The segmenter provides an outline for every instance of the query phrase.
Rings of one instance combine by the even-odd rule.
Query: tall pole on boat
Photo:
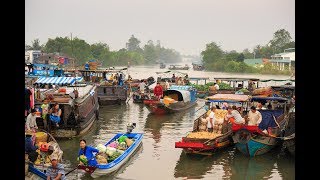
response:
[[[71,43],[72,57],[74,57],[73,64],[74,72],[75,84],[75,88],[73,89],[77,90],[76,85],[76,72],[75,59],[76,61],[73,51],[73,45],[72,32],[71,33]]]

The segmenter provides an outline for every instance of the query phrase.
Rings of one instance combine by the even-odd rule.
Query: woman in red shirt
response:
[[[163,89],[159,82],[157,82],[157,84],[154,89],[154,94],[159,100],[163,95]]]

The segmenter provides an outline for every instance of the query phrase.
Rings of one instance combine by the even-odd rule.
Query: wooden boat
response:
[[[164,98],[160,99],[158,102],[155,100],[147,106],[146,106],[149,111],[154,114],[165,114],[179,112],[190,108],[196,105],[197,101],[197,96],[196,98],[197,91],[191,86],[184,86],[172,85],[168,90],[164,91]],[[167,100],[172,100],[168,103]]]
[[[289,111],[288,117],[288,121],[286,125],[284,130],[283,145],[286,150],[292,155],[295,156],[295,107],[292,107]]]
[[[166,65],[164,63],[160,63],[160,69],[162,69],[166,68]]]
[[[107,163],[108,164],[97,164],[97,166],[96,167],[81,165],[78,166],[78,170],[79,169],[85,170],[88,174],[89,172],[93,178],[97,178],[97,177],[105,175],[109,175],[115,172],[125,164],[134,154],[141,146],[142,144],[143,133],[130,133],[126,132],[128,133],[119,133],[117,134],[106,143],[105,146],[107,146],[111,143],[117,139],[122,136],[126,136],[131,139],[135,139],[134,140],[133,144],[128,147],[121,155],[112,161]]]
[[[170,65],[168,69],[171,70],[189,70],[190,67],[186,64],[184,65],[186,66],[176,65]]]
[[[262,116],[262,120],[258,126],[250,125],[239,125],[233,124],[232,129],[234,133],[233,136],[233,140],[237,149],[244,154],[251,157],[264,154],[268,152],[278,144],[281,137],[281,131],[285,125],[286,121],[284,114],[286,113],[286,105],[284,105],[284,109],[266,110],[259,110]],[[252,96],[251,101],[259,102],[268,101],[276,101],[286,103],[287,99],[280,97],[266,97]],[[262,131],[267,129],[267,133]]]
[[[192,63],[193,69],[195,71],[203,71],[205,69],[203,64],[201,63]]]
[[[50,162],[46,161],[41,161],[42,158],[39,155],[37,159],[34,163],[29,162],[29,160],[26,160],[26,164],[28,169],[28,173],[25,174],[25,179],[33,179],[31,180],[38,179],[46,179],[47,177],[45,173],[45,172],[47,169],[51,164]],[[48,143],[48,145],[53,147],[53,151],[52,154],[54,154],[58,157],[58,161],[61,162],[62,160],[63,152],[54,137],[49,133],[44,130],[39,129],[36,131],[41,133],[40,135],[42,136],[36,136],[36,142],[38,141],[40,142],[44,140],[44,142]],[[38,143],[39,149],[40,147]],[[36,151],[40,151],[40,148],[39,150]]]
[[[101,83],[97,85],[98,99],[100,105],[109,105],[125,103],[128,97],[129,91],[129,89],[127,85],[115,85],[109,84]]]
[[[201,130],[200,126],[202,118],[206,118],[208,116],[208,112],[206,112],[203,114],[194,121],[193,128],[192,132],[189,132],[187,136],[183,137],[181,141],[175,143],[175,148],[183,148],[183,151],[188,154],[192,154],[211,155],[217,150],[227,147],[233,144],[232,135],[233,133],[231,128],[231,124],[226,123],[222,125],[225,126],[222,128],[221,133],[217,134],[215,133],[211,133]],[[241,103],[249,101],[249,96],[245,95],[227,94],[217,94],[207,98],[206,104],[210,106],[210,104],[215,105],[212,103],[218,104],[226,102],[231,103]],[[226,113],[226,110],[219,109],[219,113],[217,108],[215,118],[223,118]],[[218,117],[218,114],[220,114],[221,117]],[[192,137],[189,135],[194,134]],[[215,119],[216,122],[219,119]]]
[[[97,93],[97,89],[96,85],[80,84],[75,84],[75,79],[72,77],[48,77],[48,79],[44,77],[45,78],[39,78],[35,83],[36,86],[39,86],[43,84],[58,85],[64,85],[57,89],[46,89],[40,88],[36,89],[35,108],[41,111],[42,100],[45,98],[50,99],[49,108],[51,108],[56,102],[59,104],[59,108],[62,110],[61,119],[58,127],[47,118],[48,126],[48,131],[56,138],[69,138],[82,135],[88,131],[92,126],[95,120],[98,119],[99,113],[99,106]],[[43,120],[40,114],[37,118],[37,125],[41,128],[43,128]],[[74,94],[78,94],[76,98],[70,97],[76,95]]]

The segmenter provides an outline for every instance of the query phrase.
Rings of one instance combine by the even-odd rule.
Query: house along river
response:
[[[280,146],[263,155],[251,158],[245,156],[233,147],[217,152],[212,156],[189,156],[185,155],[182,149],[175,148],[175,142],[180,140],[187,132],[192,130],[193,121],[206,110],[200,109],[204,104],[204,100],[199,99],[197,106],[183,112],[169,115],[161,115],[163,116],[149,114],[149,112],[143,104],[134,104],[131,98],[127,104],[106,106],[100,107],[100,118],[93,126],[89,132],[81,137],[65,140],[57,141],[64,152],[64,163],[66,167],[66,172],[77,165],[77,156],[79,148],[79,140],[83,138],[86,139],[88,145],[95,146],[100,143],[104,144],[118,132],[125,132],[127,123],[135,122],[137,125],[133,132],[144,132],[143,144],[127,164],[112,176],[102,176],[96,179],[150,180],[191,179],[253,179],[295,179],[295,162],[294,158],[281,150]],[[274,75],[244,74],[233,74],[225,73],[193,71],[191,67],[189,70],[180,72],[187,72],[190,77],[208,77],[212,79],[215,77],[245,77],[265,79],[286,79],[290,76]],[[157,76],[155,72],[164,71],[168,69],[159,69],[158,64],[156,67],[150,66],[141,66],[129,68],[128,72],[134,79],[147,78],[152,76],[156,79]],[[93,179],[87,174],[82,173],[80,170],[75,170],[66,177],[69,179]],[[281,85],[281,82],[269,82],[269,84],[260,84],[263,85]]]

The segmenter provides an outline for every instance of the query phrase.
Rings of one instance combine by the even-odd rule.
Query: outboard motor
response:
[[[127,133],[131,133],[134,128],[136,127],[136,123],[128,123],[127,126]]]

